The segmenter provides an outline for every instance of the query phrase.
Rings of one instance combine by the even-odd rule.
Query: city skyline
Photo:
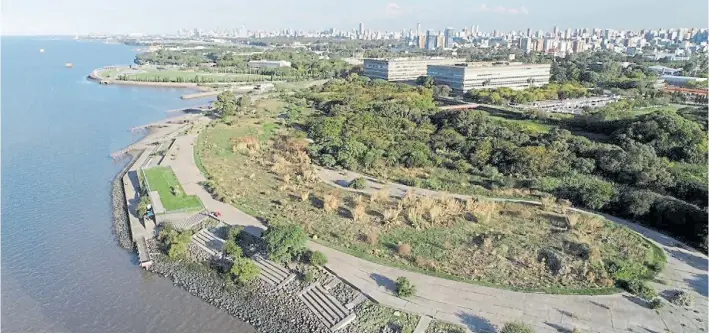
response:
[[[293,29],[309,31],[333,28],[340,30],[360,30],[360,22],[364,28],[379,31],[396,31],[416,29],[419,22],[422,30],[443,30],[448,26],[457,30],[476,24],[482,31],[541,30],[550,31],[553,26],[576,29],[595,27],[628,30],[671,28],[706,28],[708,24],[705,14],[709,7],[705,0],[687,0],[669,5],[662,1],[627,0],[620,2],[601,0],[591,3],[570,3],[556,0],[528,1],[517,0],[479,1],[443,0],[435,3],[419,1],[389,1],[371,0],[336,4],[319,0],[292,2],[284,0],[272,0],[250,3],[221,0],[210,1],[195,8],[183,0],[142,2],[136,0],[89,2],[70,0],[61,3],[47,0],[3,0],[2,7],[2,35],[64,35],[98,33],[119,34],[136,33],[159,34],[172,34],[177,30],[192,27],[208,30],[219,28],[232,29],[245,25],[251,30],[267,30]]]

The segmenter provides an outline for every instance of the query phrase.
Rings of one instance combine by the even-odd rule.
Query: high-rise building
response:
[[[436,36],[432,30],[428,30],[426,36],[426,49],[431,50],[435,50],[436,48]]]
[[[416,36],[421,36],[422,33],[421,28],[421,23],[417,23],[416,30]]]
[[[422,49],[427,47],[426,46],[427,36],[422,34],[418,35],[420,36],[416,36],[417,46]]]
[[[532,39],[529,37],[525,37],[520,39],[520,47],[523,51],[524,49],[525,54],[529,54],[531,52],[532,48]]]
[[[363,23],[359,23],[358,30],[358,34],[359,36],[363,36],[364,34],[364,28]]]
[[[582,39],[576,39],[578,40],[574,40],[572,44],[572,50],[574,53],[578,53],[586,51],[585,50],[585,41]]]
[[[442,47],[445,48],[452,48],[453,42],[454,29],[450,27],[449,27],[445,29],[444,34],[444,42]]]
[[[531,37],[532,31],[531,33],[531,28],[527,28],[526,37]]]
[[[555,26],[554,25],[552,33],[554,38],[556,38],[558,35],[558,28],[559,27]]]
[[[439,33],[436,37],[436,48],[441,49],[445,48],[445,45],[446,41],[444,32],[439,32]]]

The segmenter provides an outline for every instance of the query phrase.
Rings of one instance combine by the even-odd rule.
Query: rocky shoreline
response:
[[[258,280],[246,286],[241,286],[228,283],[224,277],[215,270],[199,263],[172,261],[162,254],[154,255],[154,264],[150,270],[155,273],[168,278],[176,285],[216,307],[226,311],[233,316],[251,325],[257,330],[264,333],[283,332],[326,332],[330,331],[321,322],[295,295],[296,291],[287,288],[273,292],[271,287]]]
[[[133,163],[134,163],[138,156],[135,154],[131,154],[131,160],[115,177],[112,183],[111,197],[113,213],[113,221],[112,228],[120,247],[133,252],[135,248],[132,238],[125,199],[125,192],[123,185],[122,178]]]

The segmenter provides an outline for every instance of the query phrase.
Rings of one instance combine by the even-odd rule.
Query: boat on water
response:
[[[44,53],[45,50],[42,48],[38,51],[41,53]]]
[[[71,63],[67,63],[66,62],[65,67],[69,68],[73,68],[74,65]]]

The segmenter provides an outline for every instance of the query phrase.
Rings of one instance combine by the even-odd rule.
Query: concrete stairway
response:
[[[296,279],[296,275],[285,268],[269,260],[258,254],[252,257],[252,259],[261,270],[260,279],[265,282],[275,287],[276,291]]]
[[[226,242],[217,236],[213,233],[206,229],[202,229],[192,237],[192,243],[201,248],[213,256],[217,257],[221,257],[223,244]]]
[[[320,320],[334,332],[345,327],[355,319],[356,315],[346,308],[324,288],[319,283],[313,283],[307,287],[302,291],[298,293],[298,298],[302,300],[308,307],[313,312],[317,315]]]
[[[190,229],[204,221],[210,217],[204,212],[200,212],[200,213],[195,214],[190,217],[179,222],[175,223],[172,224],[174,228],[182,230],[185,230]]]

